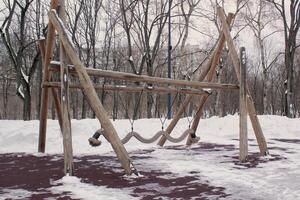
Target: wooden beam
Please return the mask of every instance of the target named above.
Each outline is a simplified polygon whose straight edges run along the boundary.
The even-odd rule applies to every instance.
[[[72,142],[71,123],[70,114],[69,107],[70,109],[69,98],[69,78],[68,65],[68,61],[64,47],[61,41],[61,37],[60,39],[60,60],[61,65],[60,69],[61,91],[61,106],[63,123],[62,124],[62,128],[64,156],[64,170],[65,174],[73,175],[73,170],[74,166],[73,159],[73,151]],[[66,18],[65,1],[61,0],[60,6],[59,15],[63,24],[65,25],[66,23]]]
[[[179,89],[172,87],[161,87],[155,86],[149,87],[145,86],[145,87],[140,86],[136,86],[116,85],[93,85],[93,87],[97,90],[111,91],[132,92],[132,93],[144,91],[144,92],[163,93],[171,93],[175,94],[177,93],[181,94],[202,95],[206,95],[211,94],[207,91],[199,89],[185,88],[179,88]],[[61,87],[59,82],[44,82],[43,87],[57,88]],[[71,84],[68,86],[72,89],[82,89],[82,86],[78,84]]]
[[[205,82],[193,81],[181,80],[177,80],[166,78],[156,77],[152,77],[144,75],[137,75],[129,73],[121,72],[106,70],[96,69],[86,68],[88,75],[108,78],[116,80],[121,80],[133,82],[143,82],[155,84],[165,84],[177,86],[184,86],[196,88],[217,89],[238,89],[239,87],[238,85],[234,84],[225,84],[213,83]],[[51,62],[51,67],[50,67],[52,71],[55,71],[59,70],[59,62]],[[70,66],[69,68],[70,72],[74,74],[75,70],[74,67]]]
[[[254,132],[258,143],[261,155],[265,155],[268,154],[267,144],[262,131],[256,112],[254,104],[247,85],[246,84],[247,92],[247,108]],[[239,77],[240,71],[240,67],[239,58],[237,53],[235,49],[234,43],[230,33],[230,29],[227,23],[226,23],[224,10],[220,7],[217,8],[217,13],[221,21],[223,29],[223,33],[224,33],[229,50],[229,54],[233,63],[237,78],[240,82],[240,75]]]
[[[240,51],[240,65],[241,63],[240,70],[240,87],[239,94],[240,114],[240,118],[239,127],[240,131],[239,148],[240,154],[239,158],[241,162],[242,162],[246,161],[248,154],[248,143],[247,124],[247,107],[246,92],[247,94],[246,87],[246,55],[245,48],[241,46]]]
[[[49,14],[49,18],[52,23],[55,27],[59,35],[67,54],[68,55],[76,70],[82,87],[86,97],[88,100],[90,105],[99,121],[103,127],[105,136],[111,144],[126,173],[127,174],[131,174],[133,169],[129,156],[117,133],[108,116],[100,100],[99,99],[91,80],[89,76],[86,71],[86,69],[81,61],[77,55],[75,50],[68,36],[68,34],[64,26],[61,21],[57,15],[55,10],[51,10]]]
[[[48,88],[42,88],[41,98],[40,117],[39,132],[38,151],[41,152],[45,152],[46,134],[47,125],[48,105]],[[49,81],[50,77],[48,67],[50,63],[53,52],[55,40],[55,31],[53,26],[51,22],[49,22],[48,25],[48,29],[46,43],[46,48],[44,56],[43,71],[43,75],[42,82]],[[51,3],[51,9],[57,9],[59,2],[59,0],[52,0]]]

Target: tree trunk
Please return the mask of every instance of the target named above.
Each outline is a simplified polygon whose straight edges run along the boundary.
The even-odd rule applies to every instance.
[[[23,109],[23,119],[26,121],[31,119],[31,100],[30,87],[28,83],[26,89],[24,89],[24,94]]]
[[[262,79],[263,89],[262,87],[263,91],[263,114],[270,114],[269,111],[268,101],[267,97],[268,85],[268,79],[267,72],[265,69],[263,72],[263,81]]]
[[[81,119],[85,119],[86,117],[87,108],[86,107],[86,100],[84,95],[82,92],[82,108]]]

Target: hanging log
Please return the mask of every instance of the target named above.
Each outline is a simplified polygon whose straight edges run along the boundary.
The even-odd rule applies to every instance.
[[[252,99],[247,85],[246,84],[247,92],[247,108],[254,132],[258,143],[261,155],[265,155],[268,154],[267,144],[260,125],[256,112],[253,100]],[[239,77],[240,71],[240,67],[239,58],[237,53],[235,49],[234,43],[230,33],[230,29],[227,23],[226,23],[224,10],[220,7],[217,8],[217,13],[221,21],[223,26],[223,30],[229,50],[229,54],[233,63],[237,78],[240,82],[240,75]]]
[[[172,93],[177,94],[177,93],[181,94],[202,95],[206,95],[210,94],[209,92],[204,90],[198,89],[186,88],[182,88],[166,87],[150,86],[152,87],[146,86],[145,87],[139,86],[118,85],[94,85],[95,90],[114,91],[131,92],[135,93],[136,92],[140,92],[145,91],[143,92],[163,93]],[[45,82],[42,87],[59,88],[60,88],[60,83],[56,82]],[[77,84],[71,84],[68,86],[72,89],[82,89],[81,85]]]
[[[40,117],[39,132],[38,151],[41,152],[45,152],[46,134],[47,125],[48,105],[48,88],[42,88],[41,98]],[[51,22],[49,21],[48,25],[48,29],[46,43],[46,49],[44,58],[43,69],[43,75],[42,82],[44,82],[49,81],[50,77],[49,71],[48,69],[51,59],[53,52],[55,40],[55,31],[53,26]],[[59,0],[52,0],[51,3],[51,9],[57,9],[59,4]]]
[[[94,88],[91,80],[89,76],[86,71],[86,69],[81,61],[77,55],[72,43],[68,37],[67,31],[61,21],[57,15],[55,10],[51,10],[49,14],[49,18],[52,23],[59,34],[61,42],[62,42],[65,50],[71,61],[74,65],[75,69],[78,74],[79,80],[82,87],[85,95],[88,100],[91,107],[99,121],[104,129],[105,136],[111,144],[126,173],[127,174],[131,174],[134,169],[132,166],[129,156],[120,139],[108,116]]]
[[[134,82],[143,82],[157,84],[165,84],[177,86],[182,86],[198,88],[217,89],[238,89],[239,87],[238,85],[234,84],[224,84],[194,81],[181,80],[177,80],[166,78],[156,77],[152,77],[144,75],[137,75],[129,73],[121,72],[106,70],[96,69],[86,68],[88,75],[92,76],[103,77],[112,79],[116,80],[120,80]],[[59,66],[59,62],[51,62],[51,67],[50,67],[52,71],[58,71],[60,67]],[[69,66],[69,71],[74,74],[75,70],[73,66]]]

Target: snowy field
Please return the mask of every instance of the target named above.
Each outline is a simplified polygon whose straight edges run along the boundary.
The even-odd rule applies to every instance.
[[[75,159],[75,167],[82,166],[78,171],[78,177],[63,177],[61,172],[63,168],[62,155],[62,139],[57,121],[48,120],[46,154],[37,154],[38,129],[39,121],[14,121],[4,120],[0,121],[0,171],[0,199],[32,199],[32,195],[53,194],[47,199],[55,199],[59,197],[66,197],[74,199],[187,199],[240,199],[293,200],[300,199],[300,119],[290,119],[278,116],[259,116],[260,121],[268,144],[270,155],[257,160],[258,147],[250,123],[248,124],[249,136],[249,150],[250,158],[249,162],[242,164],[238,162],[238,115],[222,118],[214,117],[207,119],[201,120],[197,134],[201,139],[200,143],[188,148],[181,144],[168,144],[163,148],[159,147],[154,144],[142,144],[133,139],[125,145],[137,170],[141,173],[140,177],[130,176],[125,176],[109,144],[103,140],[101,147],[91,148],[86,140],[100,127],[98,121],[90,119],[84,120],[72,120],[73,144]],[[54,178],[48,178],[49,188],[38,188],[32,192],[25,184],[5,185],[9,177],[9,170],[5,175],[3,170],[7,170],[15,165],[24,163],[24,169],[32,168],[31,176],[38,175],[39,165],[32,165],[21,160],[29,157],[44,163],[50,170],[52,162],[59,161],[57,166],[51,168],[60,171]],[[134,130],[146,137],[150,137],[161,129],[160,119],[141,119],[134,122]],[[131,129],[128,120],[118,120],[113,122],[122,139]],[[181,119],[174,132],[174,136],[178,136],[188,128],[188,119]],[[83,178],[87,175],[82,173],[93,173],[94,182]],[[100,181],[101,177],[97,178],[97,170],[103,173],[107,181]],[[26,181],[26,172],[20,171]],[[167,183],[166,180],[174,180],[174,183]],[[18,169],[13,173],[18,177]],[[158,183],[152,180],[161,180]],[[182,181],[175,184],[176,180]],[[101,160],[96,158],[102,156]],[[171,193],[176,196],[171,197]]]

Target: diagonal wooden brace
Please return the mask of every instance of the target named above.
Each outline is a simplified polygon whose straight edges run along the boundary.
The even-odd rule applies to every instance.
[[[49,14],[49,18],[52,23],[57,31],[60,37],[62,43],[66,52],[74,66],[78,75],[80,82],[86,97],[88,100],[90,105],[99,121],[104,129],[104,133],[106,134],[106,137],[111,144],[126,173],[127,174],[131,174],[133,169],[129,156],[117,133],[110,120],[100,100],[99,99],[91,80],[85,69],[83,64],[77,55],[72,43],[69,38],[66,30],[62,22],[57,15],[56,10],[51,10]]]
[[[196,77],[195,78],[196,81],[202,81],[206,78],[204,77],[209,77],[214,75],[215,69],[220,59],[221,52],[224,46],[225,42],[225,38],[223,34],[222,34],[219,39],[217,46],[213,53],[213,54],[208,63],[207,63],[203,72]],[[173,118],[166,130],[167,133],[171,134],[173,130],[178,122],[184,111],[189,104],[192,99],[192,95],[187,95],[184,101],[181,106],[176,113]],[[200,118],[202,114],[202,110],[205,102],[207,99],[207,97],[202,97],[200,101],[199,107],[197,111],[197,113],[193,122],[192,129],[196,132]],[[163,135],[158,143],[158,145],[162,146],[166,143],[166,139]],[[227,20],[228,20],[229,25],[233,19],[233,15],[229,15]],[[213,79],[207,78],[208,82],[209,82]],[[191,141],[189,137],[187,141]],[[188,146],[191,143],[187,142]]]
[[[209,71],[205,78],[207,82],[212,82],[216,74],[216,68],[219,63],[224,45],[225,43],[225,38],[224,34],[221,34],[220,39],[216,48],[216,50],[214,53],[214,54],[211,66]],[[193,123],[191,128],[196,132],[199,124],[199,122],[202,116],[203,108],[205,104],[208,99],[208,96],[204,97],[203,96],[200,100],[196,114],[194,117]],[[234,18],[234,14],[233,13],[229,13],[226,21],[229,26],[231,25]],[[191,138],[189,137],[186,143],[186,145],[191,145]]]
[[[247,84],[246,83],[247,93],[247,109],[252,125],[255,134],[259,147],[261,155],[264,155],[268,154],[268,150],[266,141],[261,128],[256,112],[255,106],[249,91]],[[234,43],[230,33],[230,29],[226,21],[224,10],[220,7],[217,7],[217,12],[222,24],[223,30],[229,50],[229,54],[233,63],[237,78],[240,83],[240,66],[239,57],[234,45]]]

